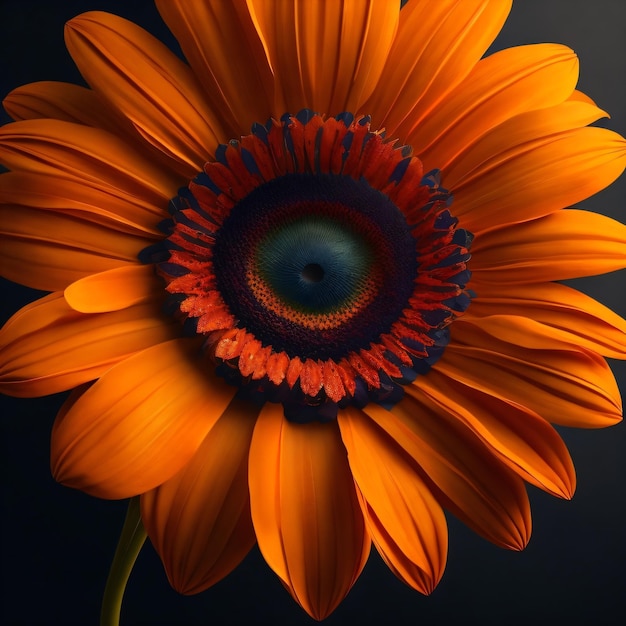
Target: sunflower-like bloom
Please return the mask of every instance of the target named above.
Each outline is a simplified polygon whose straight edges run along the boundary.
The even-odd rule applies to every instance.
[[[29,397],[75,389],[59,413],[52,435],[52,469],[57,481],[102,498],[141,497],[141,518],[176,590],[195,594],[226,576],[257,541],[264,558],[298,603],[317,620],[327,616],[349,591],[367,560],[371,541],[397,577],[426,595],[442,578],[448,546],[444,507],[493,543],[516,551],[526,546],[532,528],[525,481],[559,497],[571,498],[576,476],[568,452],[551,423],[580,427],[605,427],[621,420],[620,395],[604,357],[625,358],[626,322],[596,301],[557,281],[611,271],[626,266],[626,227],[606,217],[569,207],[609,185],[626,165],[626,142],[610,130],[587,126],[606,114],[577,89],[578,58],[565,46],[546,44],[512,47],[483,58],[511,8],[506,0],[427,1],[375,1],[157,0],[158,10],[182,47],[187,64],[138,26],[106,12],[86,13],[67,23],[66,45],[90,88],[44,81],[18,88],[4,102],[15,122],[0,129],[0,159],[10,171],[0,177],[4,238],[2,272],[10,279],[51,293],[14,314],[1,332],[0,387],[7,394]]]

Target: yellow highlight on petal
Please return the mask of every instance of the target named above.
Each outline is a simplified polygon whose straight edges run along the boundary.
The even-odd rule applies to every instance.
[[[163,282],[155,275],[153,266],[136,264],[117,268],[85,277],[69,285],[64,292],[65,299],[72,309],[84,313],[96,313],[120,310],[150,299],[159,297],[163,290]]]

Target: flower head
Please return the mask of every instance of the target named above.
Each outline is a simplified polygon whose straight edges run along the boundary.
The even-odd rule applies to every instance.
[[[39,82],[13,91],[4,104],[17,121],[0,130],[0,158],[10,171],[0,177],[0,201],[10,209],[2,272],[13,280],[52,292],[18,312],[1,331],[0,390],[30,397],[75,388],[56,420],[52,438],[52,473],[65,484],[108,499],[141,495],[141,518],[175,588],[184,593],[200,592],[233,570],[256,541],[265,559],[299,604],[317,620],[329,615],[349,590],[365,564],[372,541],[395,575],[420,592],[430,594],[443,574],[448,544],[443,507],[500,547],[521,550],[531,535],[525,481],[559,497],[572,497],[575,479],[570,456],[552,425],[604,427],[621,419],[619,392],[604,357],[625,358],[626,322],[590,298],[558,281],[625,267],[626,227],[608,218],[569,207],[613,182],[626,165],[626,142],[612,131],[588,126],[605,114],[575,88],[578,67],[575,55],[563,46],[544,44],[514,48],[481,58],[507,17],[509,2],[481,0],[447,3],[412,0],[401,10],[394,2],[190,2],[163,0],[156,5],[184,51],[185,64],[138,26],[105,12],[86,13],[67,24],[66,45],[91,88]]]

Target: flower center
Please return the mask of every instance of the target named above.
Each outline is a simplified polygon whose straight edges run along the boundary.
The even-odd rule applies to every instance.
[[[412,293],[416,267],[415,243],[404,217],[388,197],[365,182],[331,174],[289,173],[257,187],[234,206],[216,234],[212,258],[218,289],[232,314],[239,320],[245,320],[245,328],[265,345],[271,345],[274,352],[285,352],[290,358],[331,359],[337,362],[346,354],[346,348],[356,352],[367,348],[399,318]]]
[[[143,259],[155,262],[187,330],[205,337],[204,348],[216,365],[216,371],[252,400],[282,402],[287,418],[298,421],[333,419],[338,408],[351,404],[362,406],[371,401],[390,406],[402,397],[402,386],[421,374],[440,356],[448,340],[448,324],[467,307],[471,298],[466,290],[471,233],[457,228],[457,221],[449,212],[450,196],[439,184],[437,171],[424,175],[420,161],[404,146],[398,147],[370,129],[369,118],[355,119],[348,113],[327,120],[306,110],[252,128],[252,134],[219,148],[213,161],[172,202],[172,219],[167,223],[168,238],[143,253]]]
[[[302,269],[300,273],[300,279],[306,283],[318,283],[322,281],[324,277],[325,273],[324,268],[320,264],[316,263],[307,263]]]

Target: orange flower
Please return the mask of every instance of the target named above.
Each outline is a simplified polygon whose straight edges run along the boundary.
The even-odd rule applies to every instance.
[[[329,615],[349,590],[367,560],[371,540],[398,578],[427,595],[441,579],[448,549],[444,507],[493,543],[519,551],[530,537],[530,512],[524,481],[560,497],[572,497],[575,479],[572,462],[552,423],[582,427],[606,427],[622,417],[619,393],[604,357],[624,358],[626,322],[594,300],[556,281],[607,272],[626,267],[626,227],[601,215],[567,208],[610,184],[626,165],[626,142],[612,131],[587,126],[605,115],[577,89],[578,63],[570,49],[549,43],[513,48],[482,58],[510,9],[504,1],[411,2],[402,10],[388,2],[156,2],[183,50],[189,67],[138,26],[99,11],[79,16],[67,25],[66,45],[92,90],[64,84],[36,83],[12,91],[4,105],[17,122],[0,129],[0,159],[11,171],[0,178],[4,230],[3,275],[51,294],[18,311],[1,333],[0,389],[25,398],[76,388],[56,420],[52,438],[52,472],[62,483],[108,499],[141,495],[142,520],[175,588],[184,593],[200,592],[233,570],[256,540],[265,559],[300,605],[317,620]]]

